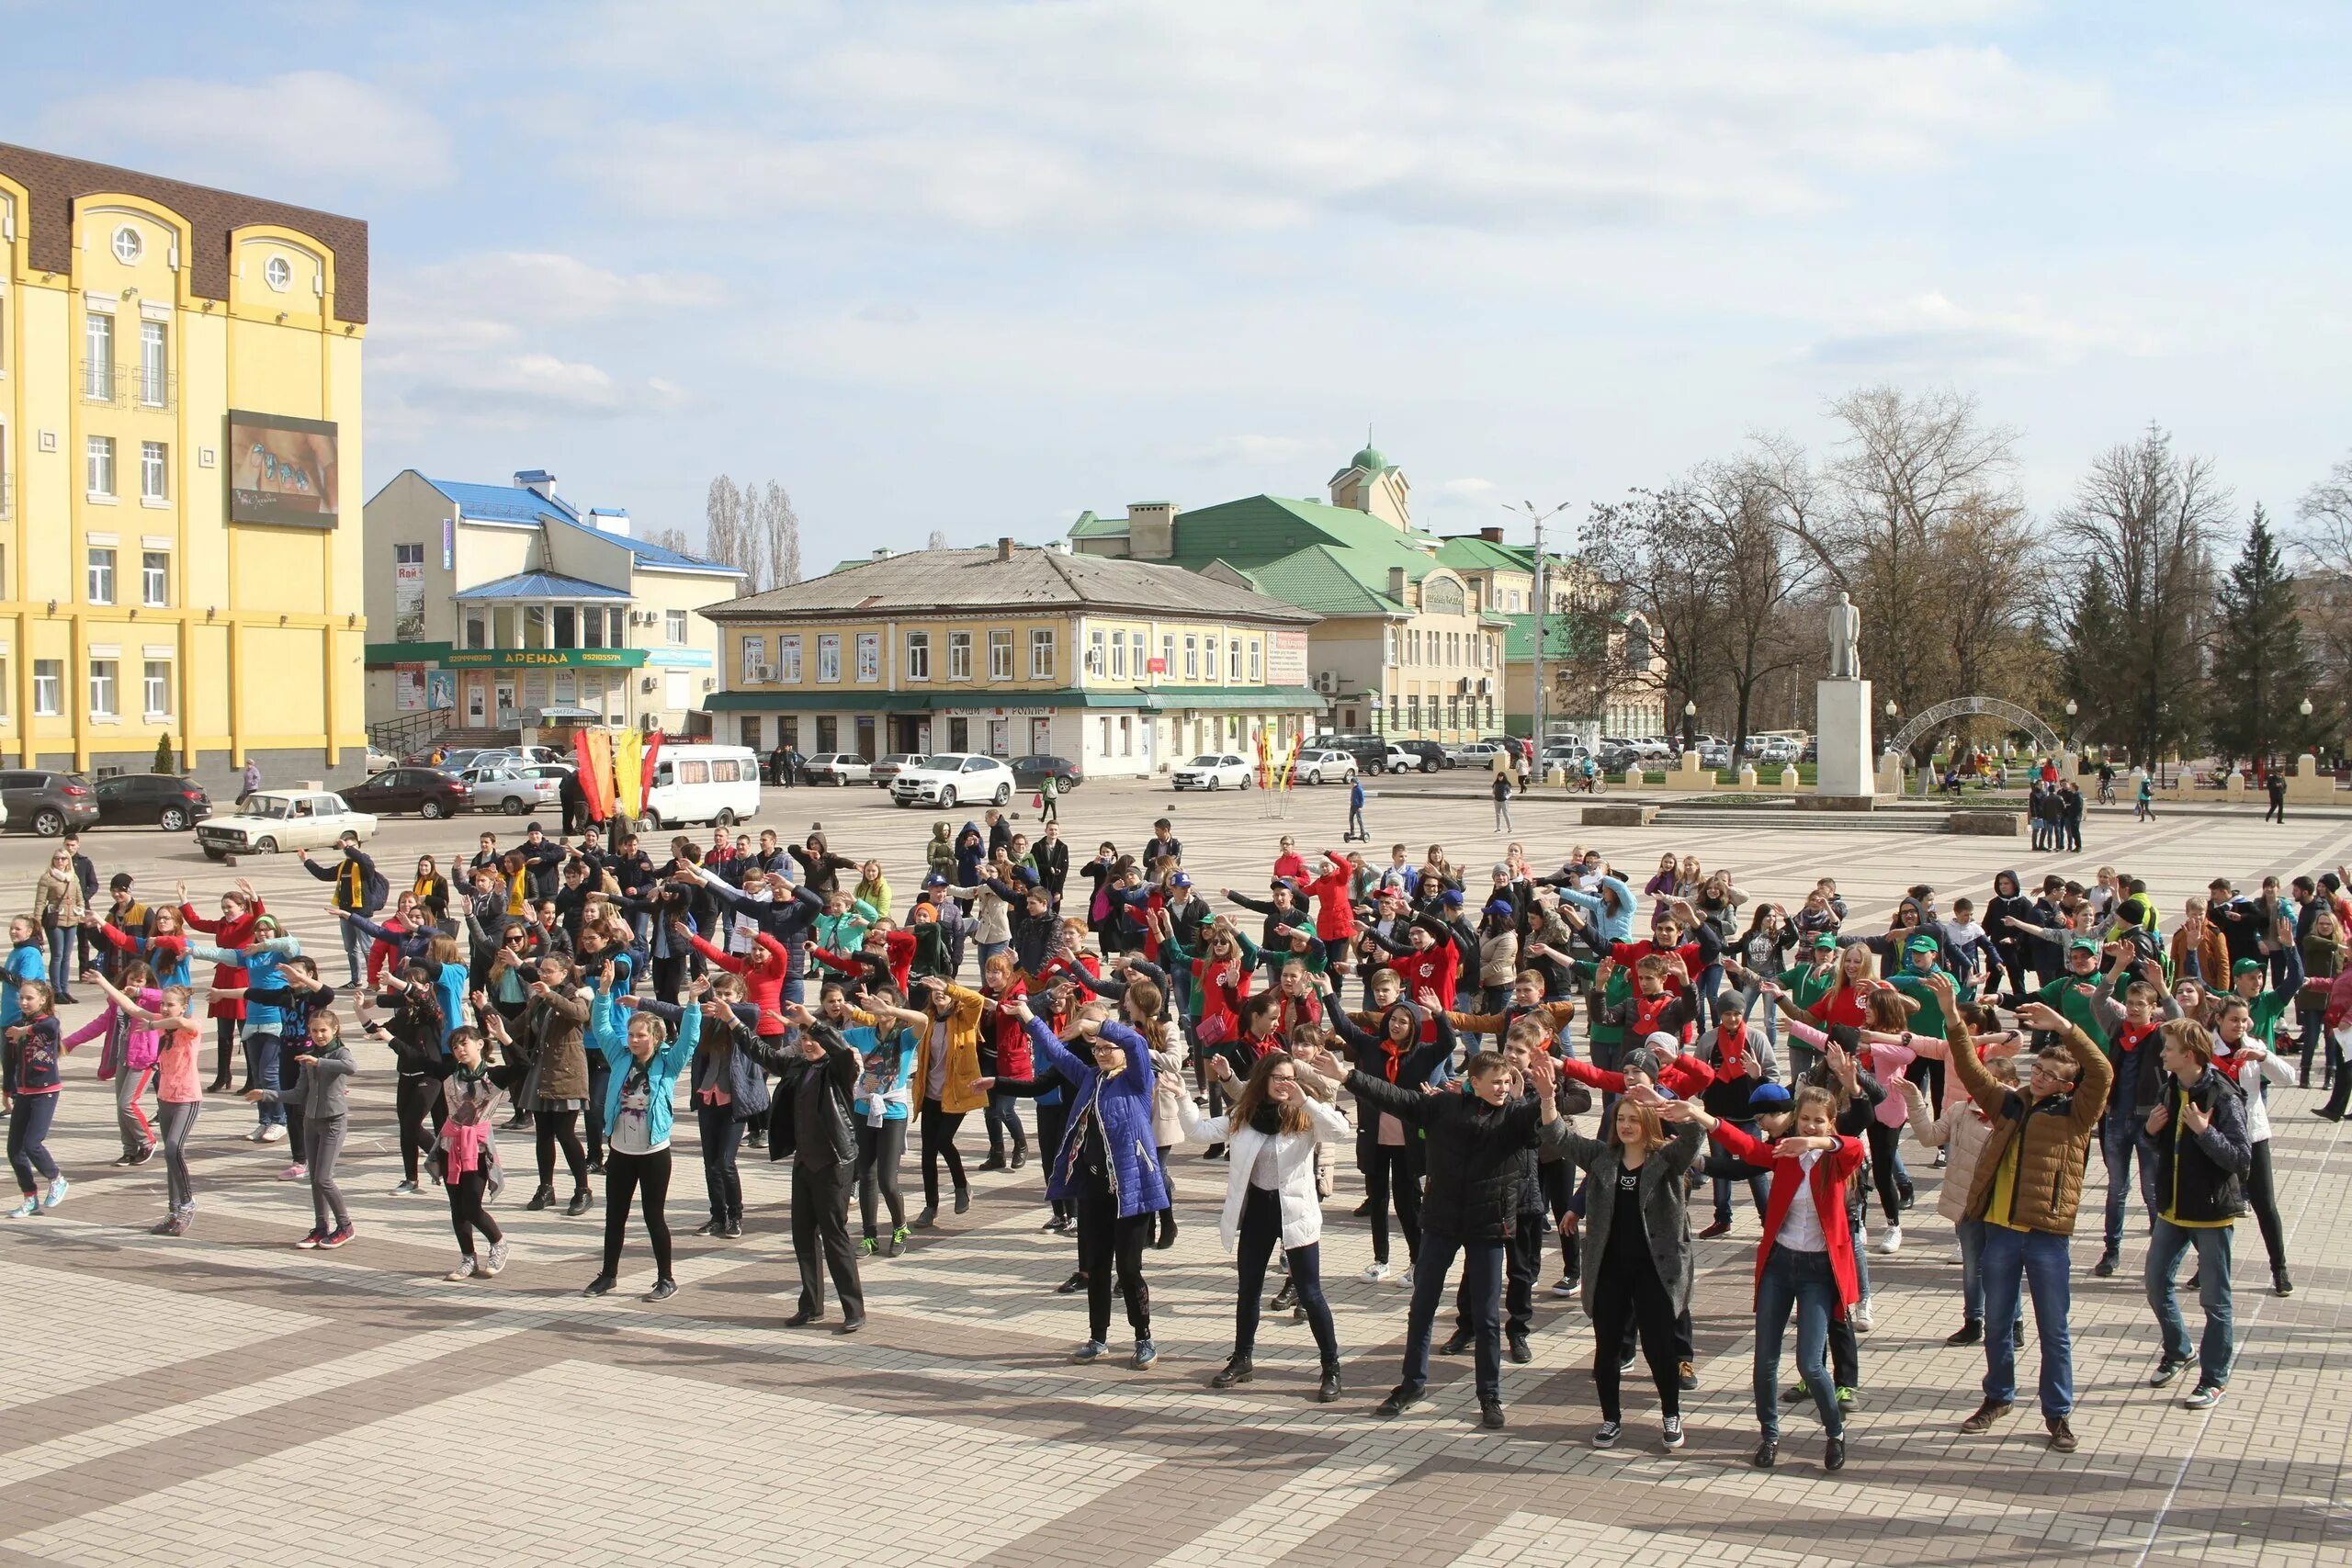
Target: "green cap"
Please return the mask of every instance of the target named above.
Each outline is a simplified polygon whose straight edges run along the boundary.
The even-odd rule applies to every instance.
[[[2233,978],[2240,975],[2263,972],[2267,966],[2263,960],[2249,957],[2236,960],[2232,967]]]
[[[2090,952],[2096,953],[2099,949],[2099,944],[2095,939],[2085,937],[2076,937],[2069,942],[2069,952]]]
[[[1834,933],[1825,931],[1816,933],[1812,941],[1812,946],[1815,949],[1835,948],[1838,944]]]
[[[1909,953],[1935,953],[1940,952],[1940,944],[1932,937],[1924,935],[1912,937],[1906,944],[1905,951]]]

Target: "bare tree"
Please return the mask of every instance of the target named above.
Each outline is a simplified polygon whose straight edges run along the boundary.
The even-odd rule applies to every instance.
[[[1732,757],[1737,758],[1750,732],[1755,698],[1763,681],[1797,662],[1802,647],[1790,626],[1792,604],[1815,572],[1813,558],[1794,548],[1779,513],[1780,495],[1767,464],[1754,459],[1703,465],[1690,479],[1686,491],[1698,530],[1697,546],[1716,557],[1721,599],[1714,618],[1710,674],[1724,686],[1736,714]]]
[[[680,553],[691,553],[691,547],[684,531],[674,526],[665,526],[654,532],[647,541],[658,547],[671,550]]]
[[[944,529],[933,529],[928,534],[925,548],[934,550],[948,548],[948,537]]]
[[[766,586],[773,588],[789,585],[800,580],[799,521],[787,492],[780,483],[770,479],[762,491],[757,509],[757,536],[763,547]]]
[[[1705,516],[1688,487],[1677,486],[1657,491],[1634,488],[1624,502],[1594,504],[1580,563],[1596,580],[1611,585],[1623,609],[1639,616],[1646,629],[1646,648],[1628,648],[1623,656],[1664,691],[1668,716],[1679,716],[1686,703],[1695,703],[1721,660],[1715,636],[1719,608],[1728,594],[1727,569]]]
[[[744,494],[731,479],[722,474],[710,480],[706,502],[706,556],[711,560],[729,566],[740,565],[740,542],[744,531]]]
[[[2095,458],[2072,503],[2052,518],[2057,537],[2076,558],[2100,563],[2114,609],[2098,654],[2077,663],[2092,671],[2107,717],[2132,742],[2135,760],[2152,765],[2163,749],[2196,736],[2205,680],[2213,591],[2212,546],[2230,515],[2230,491],[2218,481],[2211,460],[2177,454],[2168,434],[2152,424],[2139,440],[2113,446]]]
[[[2300,500],[2294,549],[2310,574],[2301,599],[2306,628],[2312,637],[2312,651],[2336,712],[2352,711],[2352,456],[2336,462],[2326,479],[2313,485]]]

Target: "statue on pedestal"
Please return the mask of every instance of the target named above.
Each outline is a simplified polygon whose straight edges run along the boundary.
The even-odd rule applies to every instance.
[[[1829,677],[1834,680],[1853,681],[1860,679],[1859,660],[1860,612],[1852,604],[1848,594],[1841,591],[1829,613]]]

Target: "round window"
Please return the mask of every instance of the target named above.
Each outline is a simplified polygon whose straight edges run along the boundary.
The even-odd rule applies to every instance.
[[[118,228],[112,236],[111,248],[117,260],[125,265],[136,264],[143,254],[143,239],[135,228],[127,224]]]
[[[274,291],[284,292],[290,284],[291,270],[288,262],[281,256],[271,256],[265,265],[265,278],[269,288]]]

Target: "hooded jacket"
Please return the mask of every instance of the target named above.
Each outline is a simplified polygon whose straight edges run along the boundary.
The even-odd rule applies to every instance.
[[[1108,1182],[1122,1219],[1157,1212],[1170,1203],[1165,1174],[1159,1156],[1153,1114],[1158,1072],[1144,1037],[1125,1024],[1106,1021],[1099,1027],[1099,1038],[1122,1047],[1125,1060],[1122,1072],[1108,1077],[1067,1047],[1041,1020],[1032,1019],[1027,1026],[1033,1055],[1039,1066],[1059,1075],[1069,1086],[1066,1131],[1051,1168],[1046,1195],[1053,1199],[1072,1199],[1084,1179],[1079,1169],[1090,1121],[1099,1127],[1106,1157]]]
[[[1984,1067],[1965,1023],[1955,1020],[1951,1039],[1951,1065],[1976,1105],[1993,1121],[1970,1182],[1967,1216],[2062,1235],[2073,1235],[2088,1148],[2109,1099],[2114,1071],[2103,1051],[2078,1027],[2068,1027],[2059,1038],[2077,1065],[2077,1077],[2071,1091],[2030,1101],[2022,1091],[2002,1085]],[[2018,1149],[2008,1214],[1988,1214],[2000,1169],[2013,1143]]]

